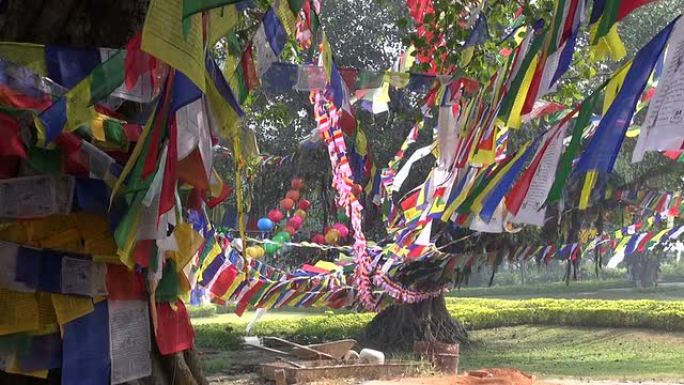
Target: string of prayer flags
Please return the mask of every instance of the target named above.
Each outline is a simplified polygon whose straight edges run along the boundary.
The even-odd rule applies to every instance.
[[[123,83],[125,71],[124,69],[125,51],[120,51],[103,62],[97,65],[89,75],[80,81],[63,96],[56,101],[49,107],[40,113],[36,123],[41,141],[46,144],[52,142],[64,131],[74,131],[81,125],[92,121],[94,110],[87,108],[110,94]]]
[[[4,106],[39,111],[48,107],[52,102],[54,97],[58,97],[62,95],[64,91],[60,86],[34,72],[28,68],[14,63],[3,57],[0,60],[0,95],[0,104]]]
[[[578,163],[575,172],[580,173],[588,173],[583,190],[591,191],[599,173],[608,173],[612,171],[614,163],[631,120],[636,106],[657,60],[665,46],[675,23],[676,19],[663,29],[645,46],[636,55],[632,65],[626,75],[624,83],[611,106],[608,110],[599,124],[594,135],[587,146]],[[586,203],[586,198],[581,201],[581,206],[585,206],[582,202]],[[586,192],[583,196],[587,196]]]
[[[515,59],[514,69],[510,78],[512,80],[505,96],[503,97],[501,107],[499,111],[499,117],[510,127],[519,129],[521,122],[520,118],[527,94],[533,78],[535,69],[539,59],[537,55],[542,48],[545,40],[545,31],[539,35],[535,37],[529,47],[529,50],[522,51],[523,45],[518,49]],[[534,35],[530,32],[530,36]]]
[[[528,168],[509,193],[506,200],[507,209],[513,215],[512,222],[520,224],[522,223],[543,226],[546,210],[543,206],[553,183],[553,174],[556,170],[560,157],[564,135],[566,127],[564,122],[559,124],[545,135],[543,144]]]
[[[579,111],[578,116],[574,123],[574,126],[570,142],[561,157],[558,163],[559,165],[552,185],[547,195],[546,202],[551,203],[556,203],[561,199],[562,193],[567,180],[572,171],[572,164],[580,148],[583,131],[588,124],[598,99],[599,94],[598,89],[583,102]]]

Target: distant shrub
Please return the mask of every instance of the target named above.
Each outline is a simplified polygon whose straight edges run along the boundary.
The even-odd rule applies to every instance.
[[[213,316],[217,314],[217,307],[214,305],[203,305],[199,306],[187,306],[188,313],[191,318],[198,318],[209,317]]]
[[[195,326],[195,341],[196,345],[204,349],[225,350],[229,351],[234,350],[238,350],[241,346],[243,342],[243,336],[242,329],[238,330],[234,325],[226,324],[209,324],[207,325]]]
[[[476,297],[499,296],[534,295],[554,294],[588,292],[609,289],[626,288],[630,288],[634,287],[634,283],[623,279],[621,280],[603,280],[573,281],[568,284],[564,282],[557,282],[522,286],[520,285],[497,286],[487,287],[467,287],[452,290],[448,295],[454,297]]]
[[[216,309],[216,313],[219,314],[225,314],[234,313],[235,309],[235,306],[231,305],[227,306],[217,306]]]
[[[684,259],[680,260],[682,261],[676,262],[666,262],[661,265],[661,278],[666,280],[679,281],[684,281]]]

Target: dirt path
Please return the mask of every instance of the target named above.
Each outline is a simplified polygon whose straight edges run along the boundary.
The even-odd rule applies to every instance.
[[[460,385],[465,383],[456,381],[452,377],[446,378],[434,377],[408,378],[400,380],[376,381],[368,381],[355,383],[359,385]],[[548,380],[532,382],[533,385],[682,385],[679,383],[647,382],[630,382],[608,381],[587,381],[566,379],[560,380]],[[481,384],[502,385],[518,385],[518,383],[494,380],[490,382],[484,382]],[[524,384],[531,384],[528,382],[521,382]]]
[[[325,380],[320,382],[309,383],[308,385],[682,385],[678,383],[650,382],[591,381],[564,379],[539,380],[513,369],[489,369],[499,375],[493,377],[481,378],[462,375],[458,376],[430,376],[414,377],[390,380],[381,380],[367,381],[356,379]],[[213,376],[209,378],[210,385],[272,385],[272,383],[264,382],[256,373],[242,373],[244,374],[222,375]]]

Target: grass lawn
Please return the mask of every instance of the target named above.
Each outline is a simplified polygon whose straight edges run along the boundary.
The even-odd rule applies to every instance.
[[[487,367],[512,367],[545,378],[570,378],[592,380],[608,379],[618,381],[658,381],[684,383],[684,333],[670,333],[631,329],[554,327],[536,326],[518,326],[503,328],[473,331],[471,335],[475,343],[462,349],[460,366],[464,371]],[[275,356],[265,356],[259,351],[249,350],[217,352],[202,359],[205,372],[209,376],[239,372],[242,365],[254,365],[265,360],[273,360]]]
[[[684,378],[684,333],[671,333],[631,329],[608,329],[534,326],[519,326],[513,327],[475,331],[471,334],[476,342],[461,353],[461,367],[466,370],[484,367],[514,367],[547,378],[556,378],[569,377],[579,378],[644,381],[653,380],[683,382]]]

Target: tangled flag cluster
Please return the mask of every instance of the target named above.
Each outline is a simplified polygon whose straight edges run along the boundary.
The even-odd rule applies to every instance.
[[[61,368],[63,384],[118,384],[151,375],[153,353],[175,354],[193,347],[193,332],[184,303],[192,286],[206,286],[217,303],[235,302],[239,315],[249,307],[324,306],[335,308],[352,305],[376,310],[393,301],[412,303],[443,294],[474,257],[450,254],[435,248],[434,231],[438,220],[480,232],[510,232],[515,225],[542,225],[547,205],[563,200],[568,179],[582,179],[584,188],[577,206],[585,209],[600,192],[595,187],[610,170],[647,85],[660,78],[635,150],[635,161],[647,151],[681,150],[684,135],[675,129],[681,117],[681,49],[664,54],[665,46],[680,47],[684,38],[684,23],[676,18],[637,53],[636,57],[578,106],[563,112],[554,125],[510,155],[507,150],[508,129],[561,108],[539,99],[552,92],[571,63],[586,1],[559,0],[551,23],[517,27],[522,39],[511,53],[502,53],[502,68],[486,83],[439,73],[432,55],[420,51],[415,58],[433,67],[428,74],[409,74],[412,57],[407,51],[389,73],[339,69],[319,20],[320,0],[272,0],[251,37],[242,44],[235,31],[251,2],[184,0],[150,0],[143,30],[122,49],[83,48],[0,43],[0,219],[0,308],[9,310],[0,313],[0,370],[45,378],[49,369]],[[242,175],[259,153],[253,132],[240,123],[243,103],[260,82],[273,91],[292,88],[310,92],[318,134],[327,146],[338,203],[351,223],[352,245],[338,261],[308,264],[288,274],[261,261],[245,234]],[[375,170],[365,132],[355,121],[354,103],[377,113],[387,112],[390,86],[425,92],[423,115],[386,169]],[[225,200],[231,191],[213,167],[213,149],[221,137],[228,141],[235,165],[235,191],[242,244],[226,238],[208,221],[207,210]],[[595,55],[624,56],[614,24],[645,1],[594,1],[589,20]],[[364,194],[383,207],[393,241],[384,247],[370,247],[362,229]],[[395,203],[389,196],[400,189],[415,159],[433,155],[437,161],[426,181]],[[681,226],[622,236],[625,254],[681,235]],[[426,14],[434,11],[431,0],[407,1],[420,33],[433,42],[432,53],[443,43],[444,36],[429,36]],[[298,66],[277,62],[288,41],[314,50],[315,61]],[[400,166],[434,109],[438,112],[433,144],[417,150]],[[473,33],[467,44],[474,47],[486,39],[486,16],[479,7],[468,16]],[[551,259],[556,246],[545,246],[535,253],[532,247],[513,258]],[[226,62],[220,67],[210,50],[221,37],[228,43]],[[597,125],[590,124],[594,107],[603,92],[605,109]],[[559,247],[559,259],[573,255],[579,244]],[[670,212],[680,204],[657,202],[654,210]],[[409,286],[399,283],[399,276],[416,278]],[[581,151],[582,137],[590,143]]]

